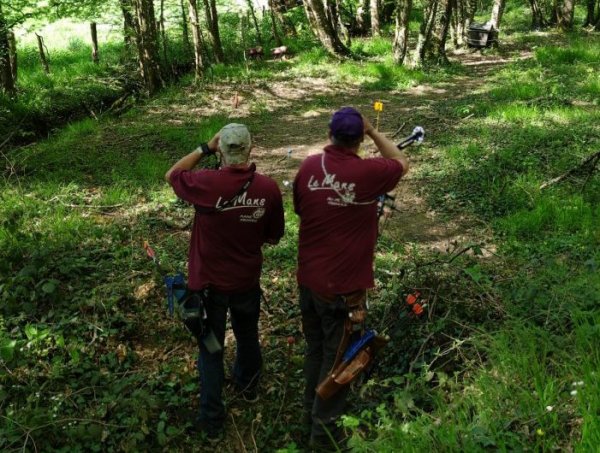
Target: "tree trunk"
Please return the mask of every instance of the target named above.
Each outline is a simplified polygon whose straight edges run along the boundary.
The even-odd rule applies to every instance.
[[[532,29],[537,30],[545,27],[547,24],[546,20],[544,19],[543,12],[537,0],[529,0],[530,6],[532,13],[532,26],[531,24]]]
[[[381,31],[379,17],[379,0],[370,0],[370,8],[371,24],[371,28],[372,36],[381,36]]]
[[[366,35],[370,27],[369,13],[370,5],[370,0],[362,0],[362,2],[357,9],[356,16],[358,31],[361,35]]]
[[[17,51],[16,38],[14,32],[10,31],[8,33],[8,39],[9,59],[13,83],[16,84],[18,77],[18,56]]]
[[[434,55],[433,56],[437,64],[448,64],[449,62],[446,53],[446,45],[452,14],[454,7],[455,0],[444,0],[445,2],[444,9],[438,21],[437,28],[435,36],[436,46],[433,50]]]
[[[586,3],[587,9],[586,18],[584,23],[583,26],[586,27],[594,24],[595,12],[595,5],[597,0],[587,0]]]
[[[135,26],[137,34],[136,40],[138,49],[139,60],[141,72],[147,89],[149,94],[155,94],[164,84],[161,73],[159,62],[158,42],[153,0],[134,0],[136,18],[136,22]]]
[[[263,42],[255,11],[253,4],[253,0],[247,0],[247,3],[250,14],[252,18],[256,33],[257,37],[258,44],[263,45]]]
[[[96,64],[100,63],[99,62],[98,40],[97,35],[97,25],[95,22],[91,22],[90,25],[91,36],[92,44],[92,61]]]
[[[207,22],[213,47],[214,56],[217,63],[222,63],[224,60],[224,55],[222,46],[220,36],[218,21],[218,16],[216,8],[216,0],[203,0],[205,7]]]
[[[422,66],[424,62],[426,49],[430,46],[431,35],[433,30],[438,6],[438,0],[430,0],[429,3],[424,6],[424,12],[422,21],[420,27],[419,35],[416,47],[413,56],[412,66]]]
[[[202,43],[200,31],[200,27],[196,0],[188,0],[188,6],[191,29],[192,29],[192,35],[194,46],[194,61],[195,63],[194,67],[196,80],[202,77],[204,69],[204,63],[202,57]]]
[[[478,4],[477,0],[467,0],[466,5],[465,15],[464,22],[462,37],[463,40],[466,44],[466,37],[468,30],[474,19],[475,15],[478,10]]]
[[[341,17],[341,5],[339,0],[326,0],[326,11],[328,18],[335,33],[341,37],[348,47],[351,43],[351,39],[347,29],[343,23]]]
[[[505,5],[506,0],[494,0],[491,15],[490,22],[493,27],[497,30],[499,29],[501,20],[503,13]]]
[[[278,20],[282,26],[286,36],[297,36],[297,32],[293,22],[289,18],[285,16],[285,3],[280,0],[269,0],[270,6],[273,10]]]
[[[50,74],[50,70],[46,54],[44,48],[44,44],[42,36],[41,36],[36,33],[37,40],[40,59],[43,68],[46,74]]]
[[[275,40],[276,46],[279,46],[278,47],[282,45],[282,41],[279,33],[277,29],[277,25],[276,20],[274,9],[273,2],[272,0],[269,0],[269,9],[271,20],[271,24],[272,34]]]
[[[397,0],[395,23],[395,31],[393,45],[393,52],[394,62],[399,65],[403,64],[407,52],[409,32],[409,21],[412,8],[412,0]]]
[[[311,24],[313,31],[327,51],[332,55],[337,56],[346,56],[350,55],[349,49],[342,43],[327,16],[322,0],[304,0],[304,4],[309,21]]]
[[[185,5],[185,0],[180,0],[181,19],[182,33],[182,41],[186,58],[189,53],[191,45],[190,44],[189,35],[188,22],[187,13]]]
[[[574,0],[562,0],[557,3],[556,8],[557,25],[564,31],[568,31],[572,30],[573,26],[574,12]]]
[[[124,41],[127,48],[131,49],[135,43],[134,42],[136,35],[135,24],[133,15],[132,11],[133,11],[131,0],[120,0],[121,11],[122,11],[124,21],[123,25]]]
[[[339,34],[341,35],[344,42],[348,47],[351,45],[351,36],[346,24],[344,24],[342,16],[342,6],[343,8],[342,0],[330,0],[335,3],[336,19],[336,28]]]
[[[10,54],[9,33],[8,27],[2,11],[2,6],[0,3],[0,90],[10,95],[15,94],[15,79],[13,76],[13,70],[12,70]]]
[[[162,45],[163,63],[165,67],[169,65],[168,52],[168,39],[166,33],[165,25],[164,6],[164,0],[161,0],[160,5],[160,16],[159,21],[161,41]]]

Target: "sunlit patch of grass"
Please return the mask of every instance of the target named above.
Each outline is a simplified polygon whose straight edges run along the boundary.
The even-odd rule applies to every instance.
[[[592,206],[580,196],[573,196],[568,198],[547,196],[537,199],[534,209],[518,211],[502,220],[499,225],[506,232],[522,240],[535,240],[542,239],[550,233],[557,235],[581,234],[587,236],[591,234],[595,225],[600,225],[600,208]]]

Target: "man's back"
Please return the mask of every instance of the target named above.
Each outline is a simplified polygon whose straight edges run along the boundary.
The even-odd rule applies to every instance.
[[[237,292],[249,289],[258,284],[262,262],[262,245],[266,242],[277,240],[283,235],[283,211],[280,191],[273,180],[254,171],[253,167],[246,169],[227,167],[219,170],[204,170],[193,172],[174,172],[171,178],[174,190],[179,197],[195,205],[196,213],[189,252],[190,268],[189,285],[191,289],[200,289],[207,286],[226,292]],[[247,190],[240,194],[240,189],[253,177]]]
[[[402,166],[397,160],[380,158],[364,160],[345,149],[331,145],[326,147],[325,153],[307,158],[300,169],[294,183],[294,199],[295,209],[301,219],[299,243],[298,274],[298,283],[323,294],[340,294],[373,286],[372,260],[377,235],[376,198],[390,190],[396,185],[402,173]]]

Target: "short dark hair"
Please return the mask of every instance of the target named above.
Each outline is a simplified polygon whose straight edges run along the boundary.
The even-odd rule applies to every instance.
[[[336,135],[331,135],[331,141],[333,145],[345,148],[353,148],[357,146],[361,143],[363,139],[362,135],[357,137],[352,135],[351,137],[342,135],[334,136]]]

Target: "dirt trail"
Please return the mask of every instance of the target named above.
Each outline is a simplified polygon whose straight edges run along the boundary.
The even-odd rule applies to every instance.
[[[418,167],[423,160],[435,158],[437,134],[452,127],[440,113],[446,103],[476,93],[484,85],[486,76],[512,60],[494,55],[489,56],[471,52],[453,56],[467,69],[464,74],[455,76],[450,82],[433,85],[418,85],[402,92],[382,91],[363,91],[357,88],[348,88],[341,92],[339,87],[332,87],[320,80],[308,79],[291,82],[276,82],[249,92],[237,92],[242,101],[238,109],[229,111],[231,116],[247,116],[244,120],[253,132],[257,146],[253,154],[259,170],[273,177],[285,188],[292,181],[301,162],[306,156],[320,152],[327,143],[327,124],[332,111],[344,105],[351,105],[373,117],[372,105],[375,100],[383,100],[385,109],[380,121],[380,130],[391,136],[395,133],[396,139],[409,134],[414,126],[421,125],[426,129],[426,142],[420,150],[408,149],[412,171],[398,186],[396,193],[396,205],[399,209],[386,222],[385,231],[403,241],[416,243],[420,246],[444,250],[450,242],[462,242],[471,239],[472,221],[463,217],[441,218],[418,194],[417,188],[427,182],[418,176]],[[265,122],[260,115],[255,118],[249,109],[245,112],[252,99],[260,99],[263,108],[276,113],[277,119]],[[372,143],[367,138],[362,155],[375,155]],[[519,58],[526,58],[530,55],[522,54]]]

